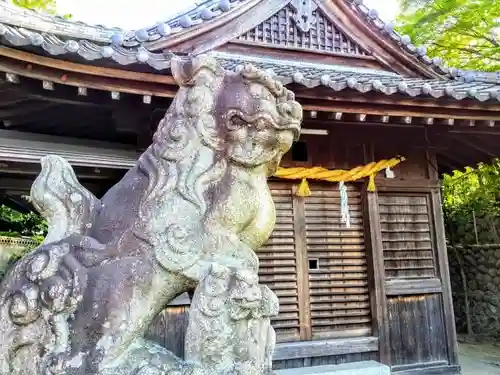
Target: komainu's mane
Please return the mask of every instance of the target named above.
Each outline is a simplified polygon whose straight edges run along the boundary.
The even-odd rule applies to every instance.
[[[213,186],[224,177],[228,165],[227,144],[224,144],[224,129],[227,125],[217,112],[217,102],[222,91],[233,89],[225,86],[226,75],[239,76],[245,83],[261,85],[274,96],[279,115],[287,113],[287,103],[294,100],[294,94],[267,73],[250,65],[237,69],[236,73],[224,71],[213,57],[201,56],[191,59],[183,60],[175,57],[172,62],[172,73],[180,88],[176,96],[154,135],[152,144],[139,159],[138,167],[148,178],[148,187],[141,203],[141,211],[145,214],[152,212],[151,208],[165,202],[171,194],[178,194],[198,208],[201,218],[207,209],[204,194],[209,186]],[[290,129],[298,136],[301,124],[288,122],[285,115],[280,117],[281,121],[273,121],[272,125],[278,130]],[[249,114],[247,119],[251,124],[253,114]],[[236,92],[230,95],[240,94]]]
[[[199,65],[191,67],[192,71],[191,76],[186,76],[181,62],[173,63],[172,70],[180,88],[169,109],[159,124],[158,128],[153,137],[153,143],[139,159],[139,169],[149,177],[148,189],[141,205],[149,206],[159,200],[163,200],[170,193],[175,191],[202,211],[206,210],[203,196],[204,186],[208,181],[212,182],[221,178],[225,169],[225,159],[216,160],[215,155],[219,148],[217,141],[218,137],[218,129],[214,111],[216,103],[218,88],[224,78],[224,71],[220,70],[215,62],[210,59],[202,58],[193,61]],[[204,168],[195,168],[201,158],[212,161]]]

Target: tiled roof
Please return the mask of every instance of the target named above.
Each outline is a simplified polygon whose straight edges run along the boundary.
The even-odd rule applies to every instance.
[[[152,26],[134,31],[128,31],[122,34],[115,34],[112,41],[116,44],[122,44],[128,47],[139,46],[148,42],[155,42],[199,25],[208,22],[212,21],[223,15],[236,10],[242,6],[255,0],[207,0],[202,2],[198,2],[162,23],[158,23]]]
[[[125,47],[108,43],[98,43],[87,40],[78,40],[66,38],[52,34],[37,32],[26,28],[13,26],[0,22],[0,41],[4,41],[11,45],[19,47],[26,46],[34,46],[42,49],[52,55],[66,55],[76,54],[89,61],[103,59],[111,59],[122,65],[127,65],[135,63],[146,63],[155,69],[160,70],[164,70],[170,68],[170,57],[166,56],[162,53],[156,53],[148,51],[142,46],[130,48]]]
[[[48,15],[37,12],[19,8],[5,1],[0,1],[0,34],[10,43],[16,46],[32,45],[41,47],[46,51],[55,55],[70,53],[76,53],[88,60],[110,58],[123,65],[139,62],[145,62],[157,69],[168,69],[168,62],[159,55],[148,49],[148,43],[166,40],[171,36],[204,23],[212,21],[255,0],[206,0],[196,3],[165,21],[143,29],[126,31],[119,28],[111,28],[99,25],[91,25],[81,22],[69,21],[61,17]],[[431,58],[427,56],[425,47],[412,45],[410,36],[401,35],[394,30],[394,25],[381,20],[376,10],[368,8],[361,0],[345,0],[370,24],[374,25],[383,34],[398,44],[406,51],[441,74],[446,74],[452,77],[461,76],[474,76],[475,81],[484,80],[491,82],[493,76],[478,72],[462,72],[456,69],[445,67],[439,57]],[[495,76],[495,82],[500,83],[500,78]]]
[[[52,34],[67,39],[72,39],[79,40],[83,39],[98,43],[109,43],[113,35],[124,32],[120,29],[107,27],[100,25],[91,25],[80,21],[68,20],[59,16],[45,14],[41,12],[18,7],[6,1],[0,1],[0,23],[6,26],[8,25],[15,28],[31,30],[46,34]]]
[[[326,87],[336,91],[355,90],[361,93],[378,92],[387,95],[399,94],[414,97],[453,98],[459,100],[468,98],[481,101],[496,100],[500,101],[500,85],[495,82],[483,82],[474,80],[472,76],[461,77],[451,80],[406,78],[397,74],[371,69],[347,68],[339,66],[316,64],[307,64],[274,59],[254,58],[222,53],[213,53],[227,70],[236,70],[245,64],[249,62],[258,67],[267,71],[287,85],[293,83],[302,85],[309,88]]]
[[[183,11],[162,22],[137,30],[124,30],[120,28],[111,28],[99,25],[92,25],[82,22],[71,21],[58,16],[54,16],[27,9],[22,9],[4,1],[0,1],[0,22],[16,27],[24,28],[57,35],[64,38],[83,39],[93,42],[120,45],[130,48],[167,38],[172,35],[213,20],[220,16],[236,10],[242,6],[256,0],[208,0],[201,2],[197,2]]]
[[[196,5],[161,24],[134,32],[100,26],[93,26],[18,8],[5,2],[0,2],[0,41],[15,46],[35,46],[53,55],[78,55],[87,60],[111,59],[122,65],[141,63],[147,64],[157,70],[169,70],[171,54],[151,51],[146,48],[149,42],[153,42],[186,29],[215,19],[220,16],[254,0],[209,0]],[[371,92],[379,92],[388,95],[397,93],[410,96],[448,97],[458,99],[470,98],[482,101],[493,100],[500,100],[500,74],[462,71],[444,68],[439,59],[430,59],[425,53],[425,48],[413,46],[408,37],[397,34],[391,25],[383,22],[374,11],[366,7],[361,0],[346,0],[359,12],[365,16],[368,21],[425,63],[432,66],[441,73],[448,73],[451,79],[436,80],[408,79],[393,73],[383,71],[360,69],[318,64],[309,64],[265,58],[224,54],[216,54],[226,69],[235,69],[240,65],[250,61],[255,65],[272,72],[285,84],[296,83],[310,88],[324,86],[337,91],[352,89],[362,93]]]
[[[427,48],[424,46],[416,46],[412,44],[410,36],[406,35],[402,35],[395,31],[392,23],[383,21],[378,15],[377,10],[368,8],[363,2],[363,0],[347,0],[355,10],[361,14],[368,23],[373,25],[389,38],[397,43],[407,52],[414,56],[423,63],[433,68],[437,72],[441,74],[453,74],[455,68],[448,68],[443,65],[442,59],[438,57],[430,58],[427,54]]]
[[[166,21],[147,28],[134,31],[127,31],[117,28],[107,28],[103,26],[94,26],[79,22],[69,21],[61,17],[52,16],[17,7],[9,3],[0,1],[0,39],[14,46],[33,46],[38,47],[53,55],[77,54],[87,60],[111,59],[122,65],[127,65],[135,63],[146,63],[158,70],[168,69],[170,65],[170,59],[160,52],[155,52],[147,48],[148,43],[155,42],[187,29],[215,19],[219,16],[238,9],[242,5],[255,0],[209,0],[194,5],[190,8]]]

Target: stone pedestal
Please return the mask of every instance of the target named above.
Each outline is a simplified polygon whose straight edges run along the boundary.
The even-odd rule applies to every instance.
[[[309,367],[304,368],[275,370],[276,375],[391,375],[390,367],[374,361],[365,361],[363,362],[358,362],[346,364]]]

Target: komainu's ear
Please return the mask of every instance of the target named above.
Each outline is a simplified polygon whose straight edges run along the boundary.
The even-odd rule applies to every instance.
[[[215,76],[224,77],[224,70],[218,63],[216,59],[207,55],[200,55],[195,57],[188,57],[174,56],[171,61],[171,68],[172,74],[176,82],[180,86],[190,86],[196,84],[196,79],[200,72],[207,70]]]

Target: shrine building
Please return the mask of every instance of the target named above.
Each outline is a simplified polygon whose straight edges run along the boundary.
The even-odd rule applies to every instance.
[[[261,278],[280,298],[280,314],[273,322],[278,342],[274,356],[275,369],[302,367],[373,360],[390,366],[393,375],[460,374],[440,192],[440,177],[445,173],[491,160],[500,154],[500,80],[495,74],[462,71],[448,67],[438,58],[428,58],[425,48],[413,45],[409,37],[401,35],[360,0],[207,0],[163,22],[132,31],[96,26],[22,9],[0,1],[0,197],[3,204],[27,208],[24,198],[40,169],[40,156],[58,153],[70,161],[83,184],[99,197],[118,180],[151,142],[153,132],[178,90],[169,68],[172,55],[213,54],[227,70],[238,70],[246,62],[266,70],[293,91],[304,109],[303,133],[282,162],[282,169],[269,181],[277,208],[277,226],[266,246],[258,251]],[[151,328],[148,335],[182,357],[188,300],[182,297],[166,309]]]

